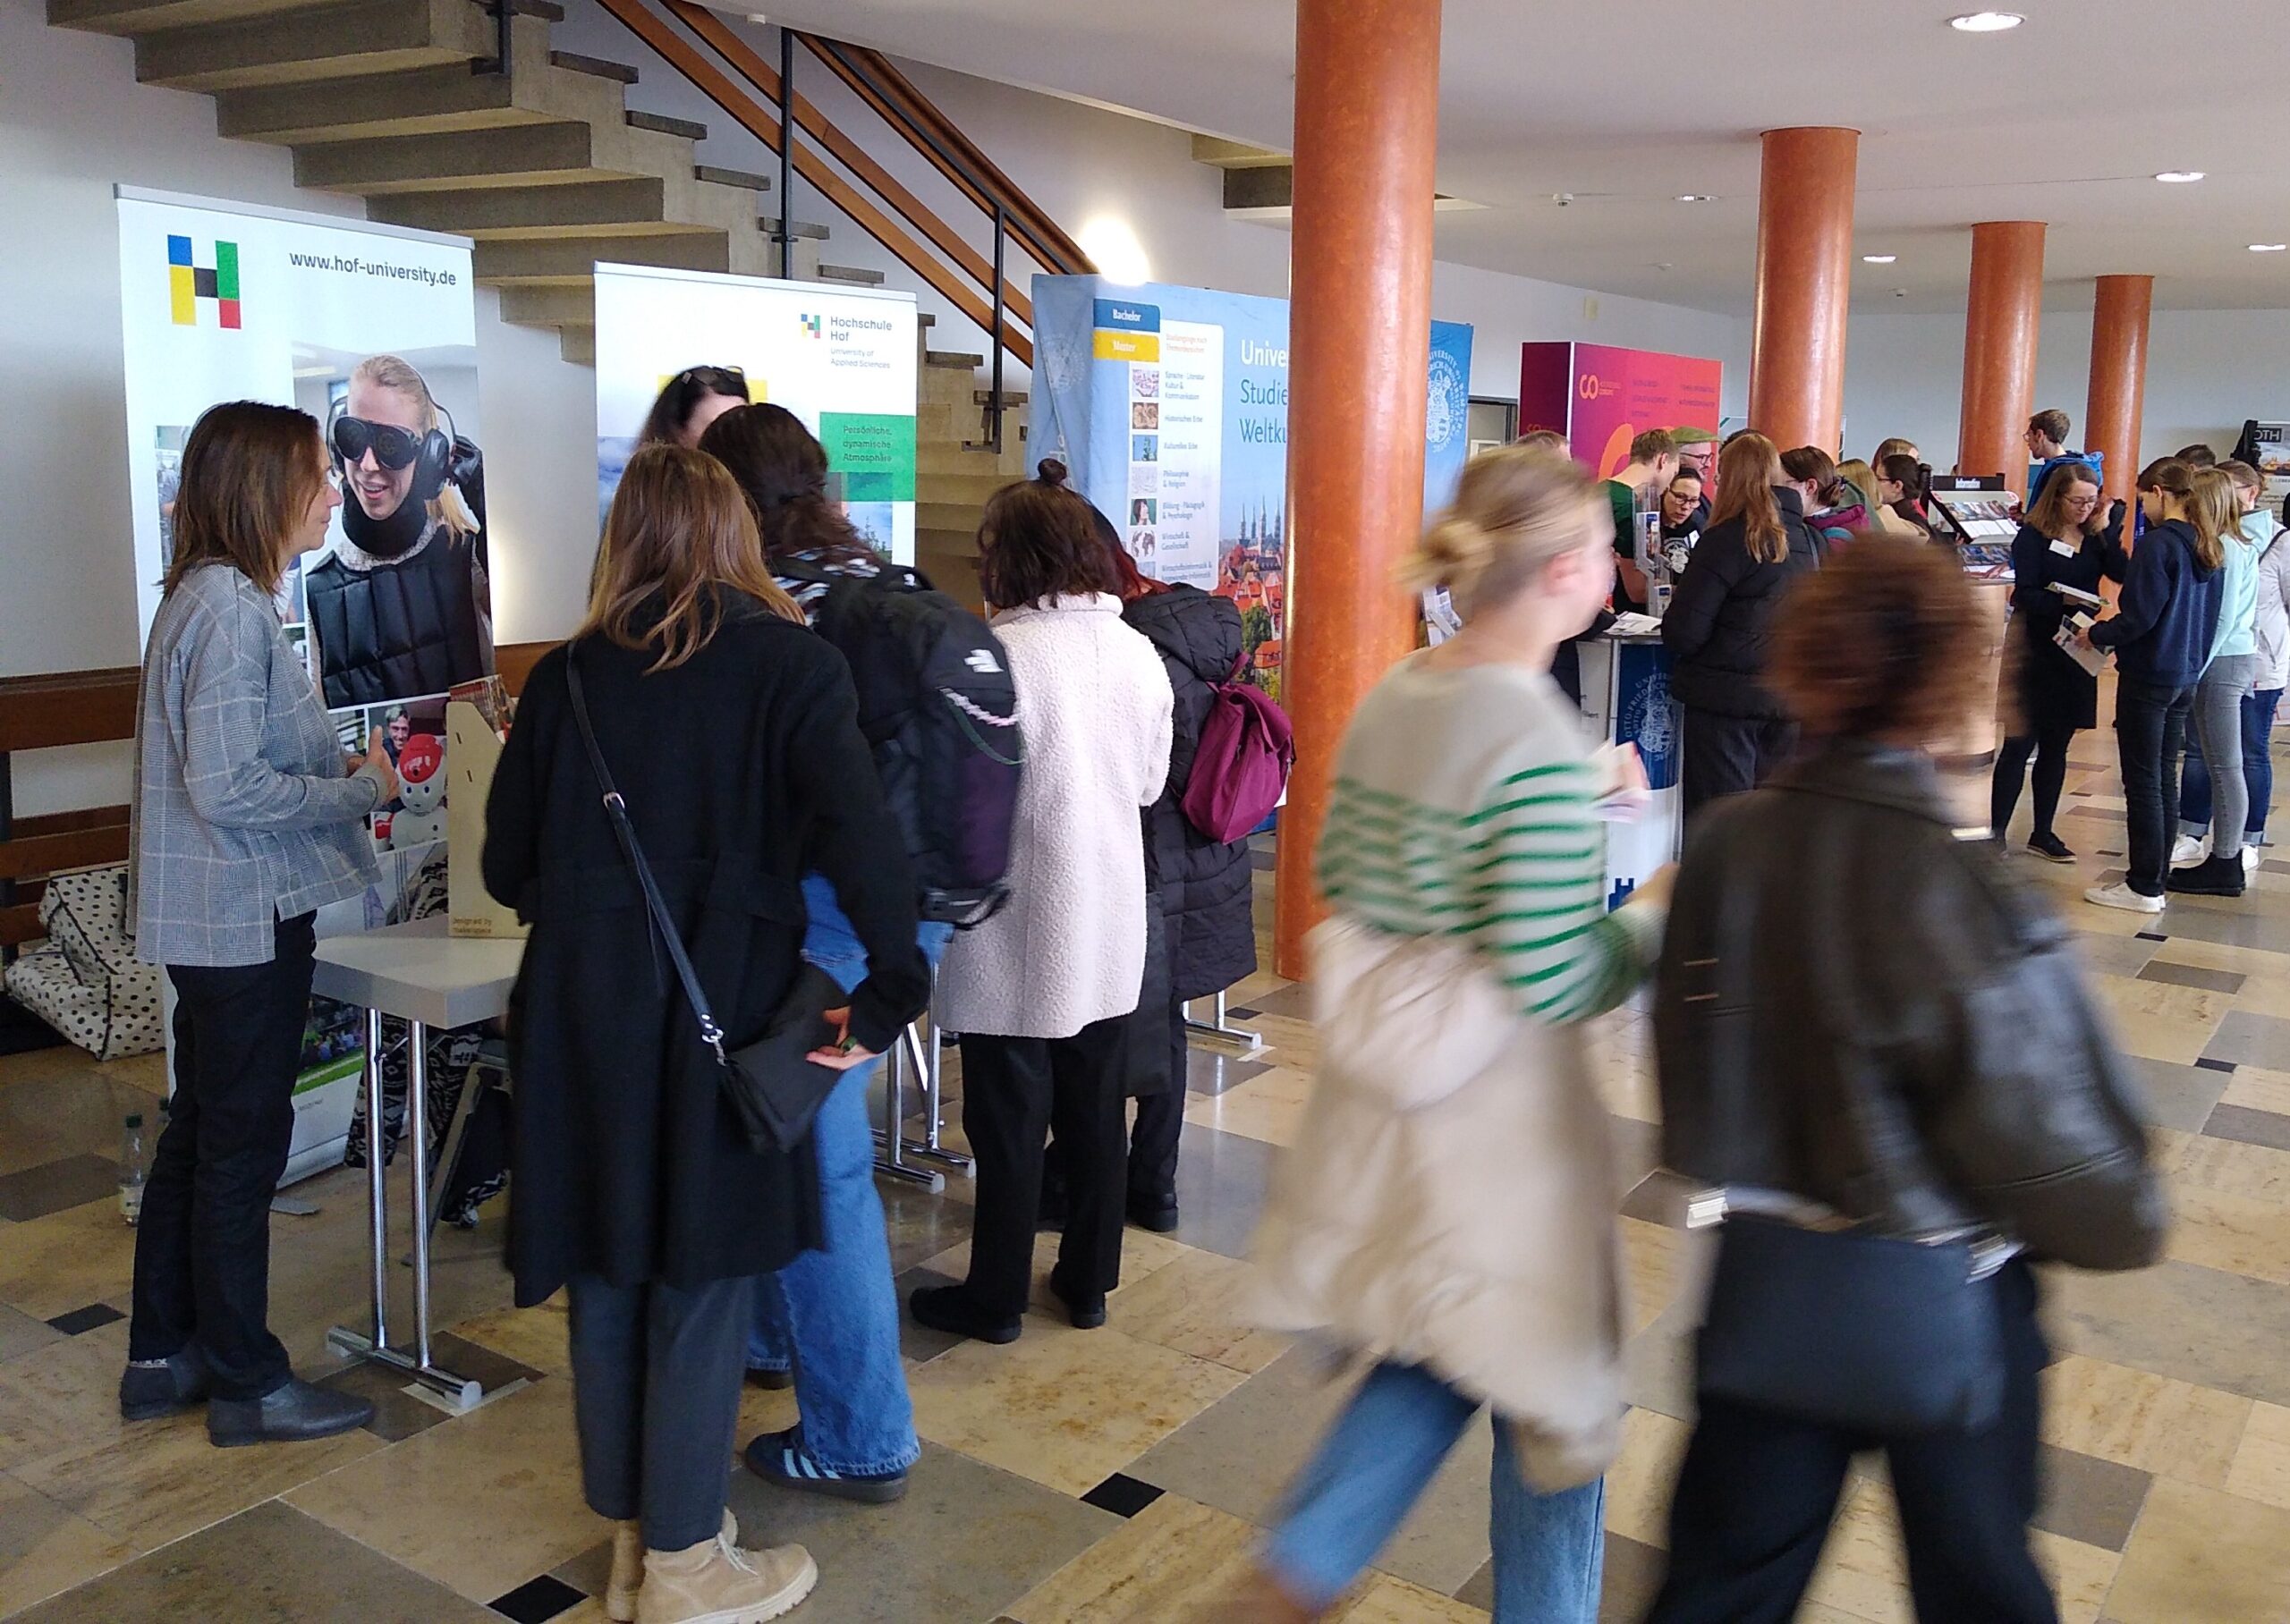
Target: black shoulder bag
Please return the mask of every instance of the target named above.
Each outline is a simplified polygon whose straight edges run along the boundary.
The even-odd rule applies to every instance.
[[[847,997],[827,974],[805,960],[789,993],[758,1042],[729,1050],[634,833],[623,799],[608,773],[586,706],[575,649],[568,648],[566,670],[571,706],[608,819],[642,892],[650,926],[664,942],[702,1037],[717,1060],[722,1094],[738,1119],[751,1148],[759,1154],[787,1151],[802,1142],[818,1111],[841,1078],[843,1073],[808,1060],[809,1053],[838,1040],[825,1011],[847,1004]]]

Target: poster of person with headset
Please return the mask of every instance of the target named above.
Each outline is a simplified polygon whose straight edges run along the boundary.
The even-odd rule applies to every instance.
[[[419,369],[397,355],[374,353],[359,361],[326,416],[327,449],[344,498],[339,512],[341,532],[323,558],[306,571],[307,612],[325,704],[332,709],[436,694],[494,670],[489,579],[486,547],[482,453],[460,433]]]

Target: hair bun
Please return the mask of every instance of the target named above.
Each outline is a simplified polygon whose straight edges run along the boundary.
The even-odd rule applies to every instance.
[[[1041,483],[1064,489],[1068,475],[1067,466],[1057,458],[1044,458],[1037,466],[1038,476]]]

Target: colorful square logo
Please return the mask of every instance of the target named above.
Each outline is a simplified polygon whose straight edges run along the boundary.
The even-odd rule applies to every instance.
[[[238,244],[218,240],[214,245],[215,265],[204,267],[195,263],[191,238],[172,233],[168,238],[168,261],[172,321],[175,326],[199,326],[199,300],[215,300],[219,327],[238,330],[242,326]]]
[[[805,313],[800,318],[802,326],[807,335],[814,339],[821,338],[823,332],[823,320],[821,316]]]

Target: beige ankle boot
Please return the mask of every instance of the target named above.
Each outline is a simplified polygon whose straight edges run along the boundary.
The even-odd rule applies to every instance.
[[[638,1624],[766,1624],[788,1613],[809,1595],[818,1580],[818,1567],[804,1548],[793,1544],[765,1550],[742,1550],[734,1544],[737,1526],[727,1510],[723,1530],[716,1538],[678,1552],[646,1551],[635,1617]]]
[[[644,1552],[638,1522],[632,1520],[614,1523],[611,1569],[604,1602],[606,1617],[615,1624],[632,1624],[638,1615],[639,1595],[644,1573]]]

